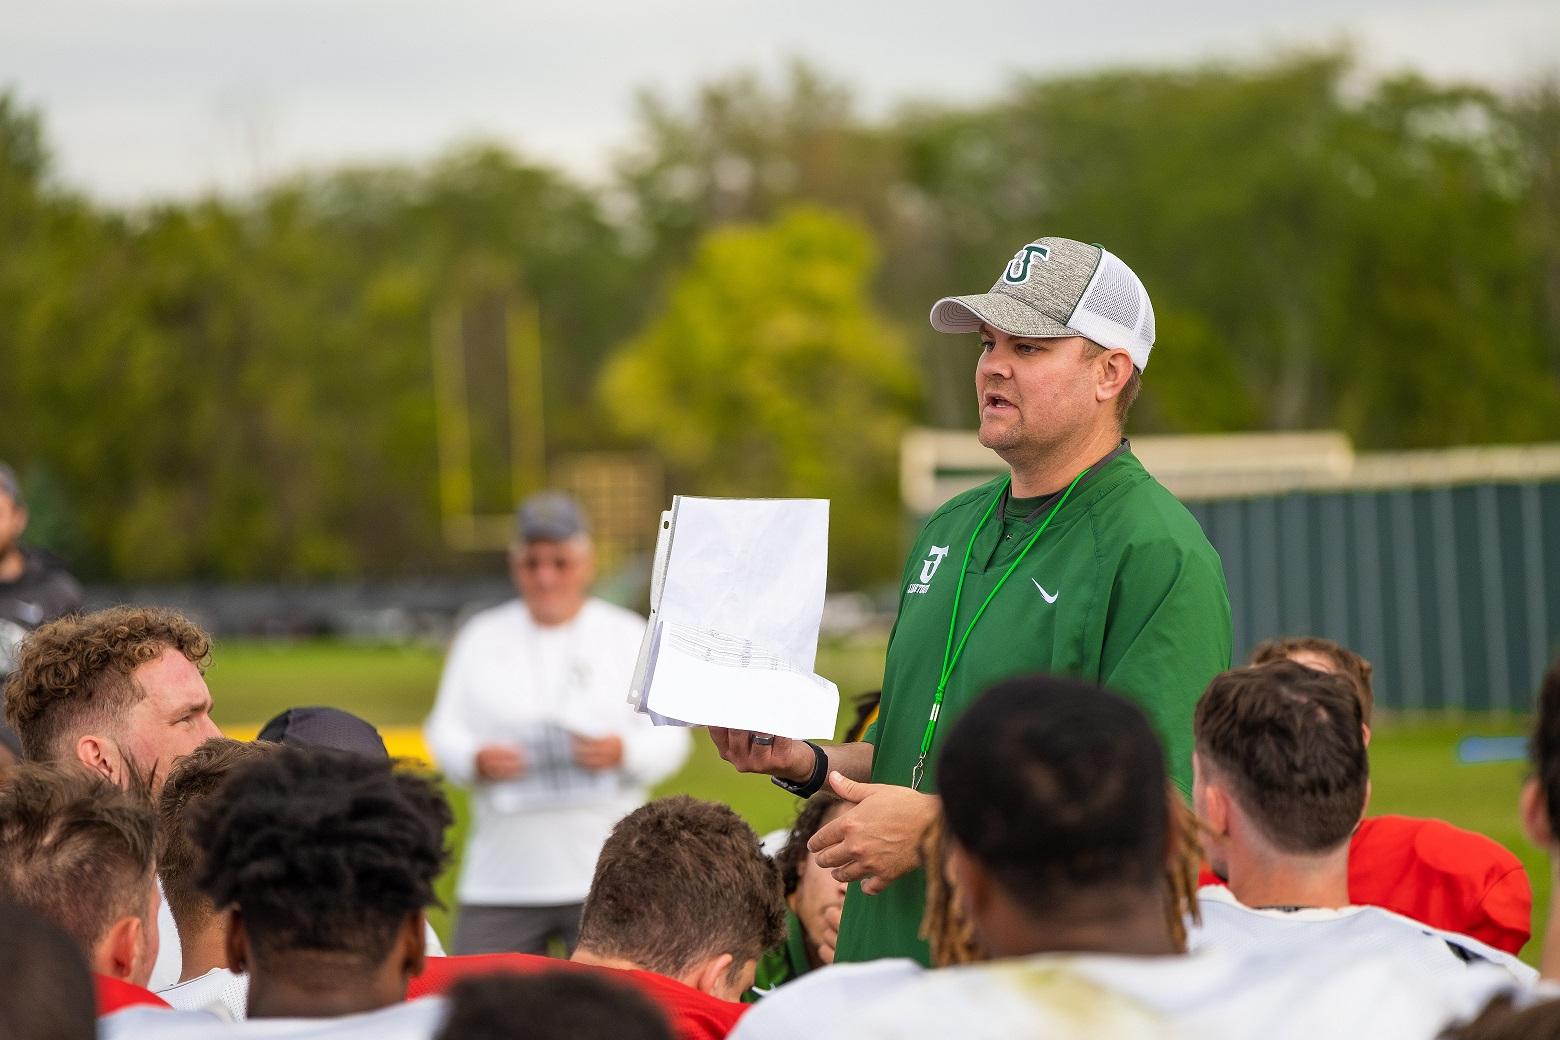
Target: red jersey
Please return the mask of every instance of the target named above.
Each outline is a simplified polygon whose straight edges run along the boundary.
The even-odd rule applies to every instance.
[[[427,957],[424,973],[410,980],[407,999],[444,993],[459,979],[466,976],[503,972],[529,973],[553,970],[584,970],[608,972],[635,987],[663,1011],[674,1033],[682,1040],[723,1040],[749,1005],[718,999],[670,978],[646,971],[585,966],[542,956],[518,954],[490,954],[452,957]]]
[[[1532,894],[1529,879],[1518,857],[1490,837],[1439,820],[1388,815],[1363,819],[1351,842],[1349,857],[1349,890],[1351,902],[1383,907],[1437,928],[1467,935],[1516,956],[1531,936]]]
[[[1517,956],[1531,936],[1532,893],[1526,870],[1514,853],[1487,836],[1434,819],[1386,815],[1363,819],[1350,843],[1348,884],[1350,903],[1382,907],[1436,928],[1465,935]],[[1198,884],[1225,884],[1204,866]]]
[[[98,1016],[103,1016],[127,1007],[142,1005],[169,1007],[166,1001],[145,988],[103,974],[93,973],[93,979],[96,995]]]

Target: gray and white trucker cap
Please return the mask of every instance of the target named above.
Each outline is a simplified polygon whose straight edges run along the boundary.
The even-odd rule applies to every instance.
[[[1045,237],[1021,247],[987,294],[943,297],[931,308],[930,323],[941,333],[963,333],[977,330],[983,323],[1010,335],[1037,338],[1083,336],[1106,348],[1126,350],[1138,371],[1145,369],[1155,336],[1154,314],[1146,289],[1130,267],[1104,248],[1064,238]]]

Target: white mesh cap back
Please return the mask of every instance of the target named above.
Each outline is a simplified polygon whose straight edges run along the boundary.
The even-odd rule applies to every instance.
[[[1150,299],[1141,281],[1127,265],[1107,250],[1101,249],[1101,260],[1066,324],[1080,334],[1108,348],[1126,349],[1138,370],[1145,369],[1155,338],[1155,321]]]

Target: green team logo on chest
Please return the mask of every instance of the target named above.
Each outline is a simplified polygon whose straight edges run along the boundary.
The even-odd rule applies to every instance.
[[[930,584],[942,561],[949,554],[950,546],[932,546],[927,557],[923,562],[919,582],[911,583],[906,590],[906,594],[925,594],[929,589]]]

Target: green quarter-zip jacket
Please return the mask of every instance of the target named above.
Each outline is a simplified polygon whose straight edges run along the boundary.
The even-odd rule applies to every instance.
[[[1081,481],[976,624],[948,682],[920,791],[937,792],[936,752],[968,704],[988,686],[1016,675],[1043,672],[1090,680],[1129,696],[1144,710],[1164,744],[1171,777],[1184,794],[1190,790],[1193,711],[1206,683],[1232,663],[1231,611],[1221,561],[1192,515],[1125,450],[1118,450]],[[1004,476],[944,503],[925,523],[909,556],[900,587],[900,605],[887,653],[879,719],[866,738],[875,745],[872,782],[909,786],[943,664],[961,561],[982,516],[1007,483]],[[909,955],[927,963],[927,947],[917,936],[924,903],[924,874],[919,870],[899,879],[880,895],[864,897],[856,884],[848,892],[837,952],[840,962]],[[975,539],[956,620],[954,643],[1059,497],[1001,501]]]

